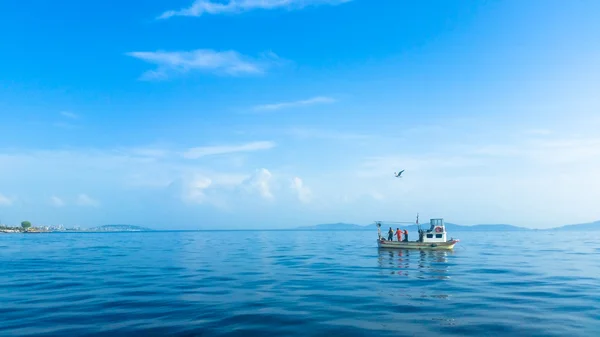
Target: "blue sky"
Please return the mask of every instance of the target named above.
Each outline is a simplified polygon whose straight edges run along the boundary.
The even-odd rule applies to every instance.
[[[281,228],[340,221],[366,224],[375,220],[412,220],[418,211],[422,218],[441,217],[458,224],[505,223],[540,228],[600,219],[600,132],[600,26],[598,1],[577,1],[565,6],[564,1],[464,1],[289,0],[85,2],[70,0],[59,3],[37,0],[27,2],[7,1],[0,4],[0,158],[0,218],[1,222],[93,226],[109,223],[130,223],[159,228]],[[392,173],[406,168],[403,179],[395,179]]]

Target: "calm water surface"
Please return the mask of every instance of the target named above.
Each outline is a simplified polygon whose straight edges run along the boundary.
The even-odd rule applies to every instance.
[[[0,235],[0,336],[147,336],[166,335],[189,336],[551,336],[600,336],[600,234],[536,232],[527,238],[518,233],[451,233],[462,240],[453,252],[389,251],[376,248],[376,232],[163,232],[149,233]]]

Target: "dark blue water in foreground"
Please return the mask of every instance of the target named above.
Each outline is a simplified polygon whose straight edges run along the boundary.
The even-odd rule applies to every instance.
[[[450,233],[462,240],[453,252],[390,251],[377,249],[374,232],[159,232],[155,233],[0,235],[0,335],[6,336],[97,336],[146,336],[169,335],[192,336],[545,336],[600,336],[600,234],[533,232],[526,237],[519,233]]]

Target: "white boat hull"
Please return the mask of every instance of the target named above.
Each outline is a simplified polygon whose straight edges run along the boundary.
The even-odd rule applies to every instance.
[[[382,239],[377,239],[378,247],[383,248],[408,249],[436,250],[452,250],[459,240],[455,239],[450,241],[442,242],[429,242],[407,241],[390,241]]]

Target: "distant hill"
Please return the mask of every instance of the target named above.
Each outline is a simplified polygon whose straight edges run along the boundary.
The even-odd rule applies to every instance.
[[[554,228],[551,230],[564,231],[591,231],[600,230],[600,221],[595,222],[579,224],[573,224]]]
[[[145,227],[130,225],[115,224],[117,225],[107,225],[91,228],[90,227],[89,231],[104,232],[110,232],[131,231],[151,231],[153,230]]]
[[[526,231],[531,230],[526,228],[503,224],[482,224],[470,226],[461,225],[450,223],[445,223],[446,228],[450,231]],[[298,230],[316,230],[329,231],[333,230],[356,231],[371,231],[376,230],[376,226],[374,224],[366,225],[362,225],[343,223],[336,223],[334,224],[322,224],[311,226],[306,226],[295,228]],[[382,229],[386,229],[390,227],[394,228],[400,228],[408,230],[410,232],[416,232],[418,229],[417,224],[409,225],[387,224],[383,222]],[[429,229],[429,223],[421,224],[423,229]]]
[[[505,224],[479,224],[470,226],[460,225],[449,223],[445,223],[447,230],[466,231],[528,231],[532,229],[530,229],[511,225]]]
[[[461,232],[472,231],[496,231],[500,232],[511,231],[531,231],[532,229],[505,224],[480,224],[468,226],[466,225],[460,225],[446,222],[445,225],[449,231],[457,231]],[[336,223],[334,224],[322,224],[311,226],[299,227],[295,230],[315,230],[330,231],[334,230],[345,231],[369,231],[376,230],[375,224],[362,225],[343,223]],[[542,230],[565,231],[600,231],[600,221],[596,221],[594,222],[568,225],[547,229],[539,229]],[[410,232],[414,232],[418,230],[417,225],[410,225],[390,224],[382,223],[382,230],[386,231],[388,227],[405,229]],[[429,223],[421,224],[423,229],[429,229]]]

